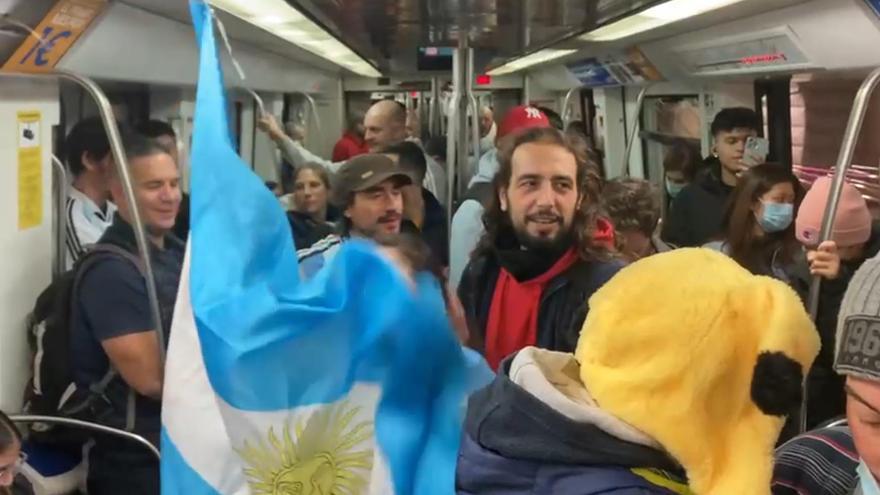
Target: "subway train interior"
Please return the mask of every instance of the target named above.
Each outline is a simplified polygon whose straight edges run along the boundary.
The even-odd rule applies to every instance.
[[[701,158],[716,154],[711,123],[723,108],[751,108],[757,117],[756,143],[767,161],[791,171],[806,191],[816,179],[836,171],[860,192],[875,220],[880,212],[880,97],[872,91],[880,78],[880,0],[209,0],[228,99],[227,113],[233,146],[241,159],[282,198],[294,189],[283,164],[291,162],[265,122],[267,118],[300,141],[297,148],[329,161],[339,141],[378,101],[393,100],[406,112],[406,133],[446,170],[437,194],[449,225],[476,172],[474,155],[482,155],[511,110],[538,107],[557,128],[579,131],[604,180],[628,178],[647,180],[661,198],[657,232],[666,224],[673,202],[664,163],[673,147],[685,145]],[[69,133],[84,119],[101,116],[105,102],[121,127],[134,128],[145,121],[158,120],[173,128],[181,191],[188,193],[200,57],[188,0],[0,0],[0,189],[0,254],[4,258],[0,289],[0,406],[25,432],[42,423],[29,420],[23,399],[34,378],[34,355],[43,352],[29,331],[37,298],[71,266],[68,231],[77,227],[69,211],[75,172],[68,163]],[[34,494],[85,492],[85,467],[77,463],[67,478],[44,476],[17,463]],[[125,438],[124,427],[114,433],[154,455],[160,454],[147,440]],[[252,493],[368,493],[359,491],[258,491]]]

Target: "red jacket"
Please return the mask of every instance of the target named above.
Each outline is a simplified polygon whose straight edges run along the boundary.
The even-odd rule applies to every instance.
[[[333,148],[332,159],[335,162],[345,161],[355,156],[368,153],[369,149],[364,140],[359,136],[353,133],[347,131],[343,135],[337,142]]]

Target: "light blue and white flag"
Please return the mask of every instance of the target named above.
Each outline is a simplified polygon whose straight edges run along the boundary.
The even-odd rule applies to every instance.
[[[192,230],[171,333],[165,374],[162,444],[162,494],[183,494],[448,495],[454,493],[454,473],[466,395],[492,377],[482,358],[460,347],[447,321],[440,288],[430,276],[417,277],[415,289],[369,242],[349,241],[326,268],[310,281],[300,281],[289,225],[274,196],[237,156],[230,139],[222,77],[209,10],[203,2],[192,1],[191,9],[201,52],[191,164]]]

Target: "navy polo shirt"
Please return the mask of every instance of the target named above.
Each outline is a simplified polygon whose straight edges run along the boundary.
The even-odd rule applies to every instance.
[[[74,321],[71,327],[71,363],[73,378],[79,388],[86,388],[100,381],[110,368],[109,358],[102,346],[102,342],[117,337],[155,330],[144,277],[130,260],[110,254],[102,254],[103,258],[90,266],[80,281],[75,303]],[[161,249],[151,245],[151,259],[156,280],[162,319],[161,325],[167,341],[184,254],[184,244],[171,236],[165,238],[165,248]],[[113,244],[137,254],[133,230],[118,214],[114,222],[98,243]],[[149,430],[157,429],[160,421],[160,402],[139,395],[136,408],[137,422]],[[128,389],[121,377],[116,376],[107,389],[106,395],[121,415],[111,419],[111,423],[123,422]]]

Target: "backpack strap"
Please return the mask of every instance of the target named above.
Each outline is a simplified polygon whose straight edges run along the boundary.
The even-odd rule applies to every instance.
[[[104,243],[99,243],[92,246],[77,264],[71,299],[72,308],[71,315],[75,314],[77,305],[79,285],[89,269],[100,261],[113,257],[122,258],[133,264],[141,275],[145,277],[146,271],[145,265],[141,259],[127,250],[114,244]],[[87,408],[94,399],[103,396],[107,388],[114,378],[118,375],[118,372],[111,364],[102,379],[89,387],[90,399],[70,411],[74,413],[79,412]],[[126,431],[134,431],[136,412],[136,395],[133,387],[128,387],[128,394],[126,406]],[[155,323],[161,326],[161,322]]]

